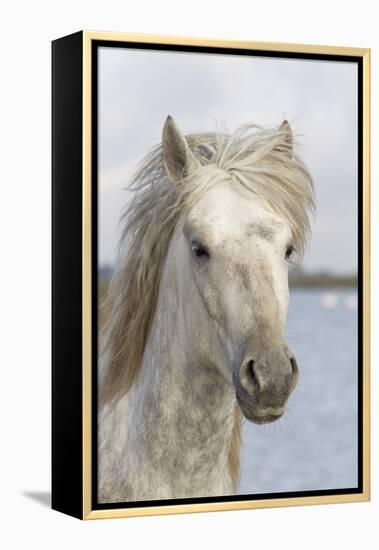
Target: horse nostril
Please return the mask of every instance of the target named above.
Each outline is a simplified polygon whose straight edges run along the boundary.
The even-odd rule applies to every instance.
[[[254,386],[258,386],[258,381],[254,368],[255,365],[254,360],[250,360],[247,365],[247,376],[250,381]]]
[[[291,368],[292,370],[292,374],[295,375],[298,373],[298,367],[297,362],[294,356],[293,355],[290,359]]]

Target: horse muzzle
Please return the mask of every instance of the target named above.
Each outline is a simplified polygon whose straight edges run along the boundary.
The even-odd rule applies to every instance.
[[[286,346],[282,349],[268,351],[253,355],[248,355],[242,362],[239,369],[234,370],[233,379],[236,391],[236,397],[243,414],[248,420],[257,424],[262,424],[272,422],[280,418],[284,413],[288,399],[295,387],[298,379],[298,366],[295,358]]]

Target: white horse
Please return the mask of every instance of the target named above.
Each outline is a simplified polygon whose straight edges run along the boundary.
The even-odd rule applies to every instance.
[[[133,180],[136,196],[123,216],[120,259],[110,286],[107,303],[108,321],[103,338],[103,367],[100,378],[99,453],[99,503],[212,496],[234,494],[238,485],[241,412],[249,420],[258,424],[271,422],[281,417],[298,378],[298,366],[285,338],[285,324],[288,301],[288,260],[292,255],[302,256],[309,227],[309,214],[314,205],[312,180],[304,165],[293,153],[292,132],[286,120],[275,130],[264,130],[254,125],[243,126],[231,135],[212,133],[184,136],[169,116],[164,126],[162,143],[143,160]]]

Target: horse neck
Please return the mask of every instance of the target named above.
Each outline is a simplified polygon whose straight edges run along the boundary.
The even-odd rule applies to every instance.
[[[129,449],[134,448],[138,456],[144,460],[144,476],[151,492],[151,486],[157,487],[156,498],[220,494],[232,491],[228,469],[228,460],[235,417],[234,413],[235,399],[232,387],[214,365],[200,360],[196,352],[197,341],[189,336],[183,308],[187,307],[176,277],[177,270],[169,265],[163,271],[156,311],[145,350],[143,363],[134,391],[133,417],[129,426],[138,426],[137,430],[131,427]],[[187,285],[186,295],[190,300],[191,288]],[[195,345],[191,347],[191,339]],[[149,471],[152,476],[149,481]]]

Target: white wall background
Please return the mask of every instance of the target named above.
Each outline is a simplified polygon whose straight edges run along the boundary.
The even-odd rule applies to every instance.
[[[373,499],[371,503],[131,519],[82,523],[53,511],[25,493],[47,494],[50,481],[50,112],[50,40],[83,28],[90,29],[201,36],[236,39],[361,46],[372,47],[372,169],[372,250],[378,250],[378,115],[379,70],[378,63],[379,40],[377,31],[375,3],[368,0],[359,2],[320,0],[310,3],[302,0],[218,2],[161,0],[130,2],[110,0],[106,2],[86,1],[45,2],[35,0],[31,2],[14,2],[2,6],[0,112],[1,169],[0,205],[1,243],[1,302],[2,336],[0,390],[1,451],[0,456],[1,519],[0,544],[5,548],[113,548],[234,548],[245,547],[275,549],[376,548],[377,540],[379,451],[378,446],[378,338],[373,339],[372,371],[373,403],[373,444],[372,457]],[[378,331],[378,290],[375,284],[372,292],[373,314],[373,335]],[[372,281],[378,280],[378,253],[373,256]]]

